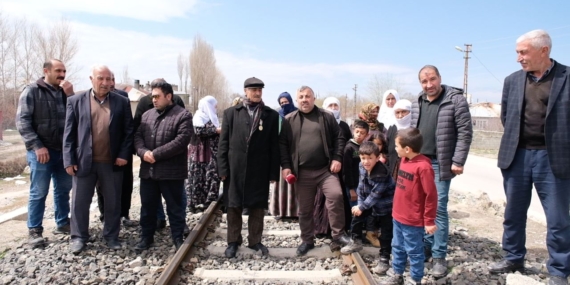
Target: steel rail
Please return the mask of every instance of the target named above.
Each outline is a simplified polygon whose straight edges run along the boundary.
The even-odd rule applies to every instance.
[[[198,222],[193,228],[190,233],[176,253],[168,265],[167,265],[155,284],[160,285],[179,284],[178,280],[179,276],[178,271],[181,264],[186,258],[194,244],[200,241],[205,236],[208,226],[211,224],[215,217],[217,212],[221,209],[222,204],[221,200],[222,196],[216,201],[211,203]]]

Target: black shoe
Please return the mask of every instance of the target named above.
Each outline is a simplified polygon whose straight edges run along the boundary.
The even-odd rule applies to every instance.
[[[558,276],[553,276],[551,275],[548,282],[548,285],[568,285],[568,281],[567,278],[562,277]]]
[[[145,237],[141,237],[140,239],[135,246],[135,250],[139,250],[140,251],[149,249],[154,241],[152,237],[150,238]]]
[[[156,228],[157,230],[161,230],[165,228],[166,226],[166,220],[157,220],[157,224]]]
[[[353,239],[351,239],[348,235],[344,234],[338,238],[334,240],[336,242],[342,245],[342,246],[346,246],[353,243]]]
[[[510,273],[516,271],[524,272],[524,261],[522,262],[515,263],[505,259],[502,260],[502,261],[494,263],[488,266],[489,272],[494,274],[505,273]]]
[[[132,227],[137,226],[137,222],[133,220],[130,220],[129,217],[121,217],[121,222],[123,226],[128,227]]]
[[[183,234],[184,238],[188,237],[190,233],[190,230],[187,224],[186,225],[185,223],[184,228]]]
[[[236,255],[238,247],[238,243],[236,242],[230,242],[226,250],[225,251],[225,256],[228,258],[234,258]]]
[[[179,238],[179,239],[174,240],[174,244],[176,249],[176,251],[178,251],[182,245],[184,241],[184,240]]]
[[[65,235],[69,235],[70,233],[70,224],[68,224],[61,227],[56,227],[56,229],[52,232],[54,235],[58,235],[60,234]]]
[[[121,242],[117,239],[108,239],[110,240],[106,240],[105,243],[108,248],[114,250],[119,250],[123,247],[122,246]]]
[[[298,247],[296,252],[297,256],[301,256],[306,255],[308,251],[314,248],[314,243],[310,243],[302,242],[302,244]]]
[[[433,266],[430,272],[431,275],[435,278],[441,278],[447,275],[447,263],[445,259],[446,258],[433,258]]]
[[[85,244],[83,240],[79,239],[72,239],[71,242],[70,248],[72,253],[76,255],[83,251],[85,247]]]
[[[29,231],[29,235],[28,244],[35,248],[36,247],[40,247],[45,245],[45,241],[42,235],[43,231],[43,229],[39,228],[30,228]]]
[[[249,246],[247,247],[253,250],[257,251],[261,250],[261,252],[263,256],[267,256],[269,253],[269,252],[266,246],[265,247],[262,243],[258,243],[252,246]]]

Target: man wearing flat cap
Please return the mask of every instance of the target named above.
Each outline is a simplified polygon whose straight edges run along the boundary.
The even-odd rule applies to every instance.
[[[253,77],[244,81],[244,89],[246,97],[241,103],[224,110],[218,153],[218,170],[223,183],[223,196],[224,204],[227,208],[227,237],[228,247],[225,252],[226,257],[231,258],[235,257],[238,248],[242,243],[242,208],[249,208],[248,231],[248,247],[256,251],[261,251],[262,255],[268,255],[268,249],[260,242],[263,230],[265,210],[268,206],[269,187],[270,183],[279,180],[280,160],[278,141],[279,123],[279,114],[271,108],[264,105],[262,98],[262,90],[265,84],[260,79]]]

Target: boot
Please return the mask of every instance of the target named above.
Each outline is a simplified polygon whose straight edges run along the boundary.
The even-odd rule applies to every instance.
[[[43,233],[43,229],[39,228],[30,228],[29,231],[29,235],[28,244],[35,248],[36,247],[44,246],[45,245],[45,241],[42,235]]]
[[[380,248],[380,241],[379,241],[377,232],[369,231],[367,231],[366,235],[366,239],[373,247]]]

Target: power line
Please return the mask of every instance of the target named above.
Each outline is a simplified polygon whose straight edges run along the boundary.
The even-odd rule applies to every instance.
[[[485,69],[500,83],[502,82],[486,67],[473,51],[471,51],[471,53]]]

